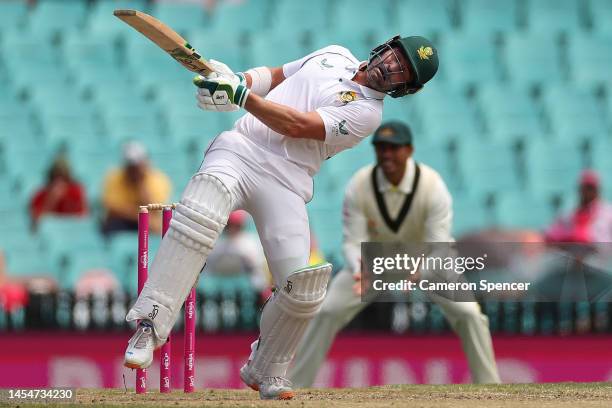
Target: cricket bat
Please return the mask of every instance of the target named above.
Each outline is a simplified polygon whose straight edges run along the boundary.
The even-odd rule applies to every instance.
[[[203,75],[207,75],[215,71],[212,67],[188,42],[172,29],[162,22],[147,14],[136,10],[124,9],[116,9],[113,14],[127,24],[134,28],[162,49],[178,62],[191,71]]]

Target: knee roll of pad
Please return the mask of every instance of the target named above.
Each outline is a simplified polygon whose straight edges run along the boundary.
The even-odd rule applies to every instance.
[[[218,178],[208,174],[201,173],[195,175],[190,181],[184,192],[183,197],[177,206],[171,222],[171,229],[167,232],[184,245],[199,252],[209,253],[225,225],[232,205],[229,191]]]
[[[327,263],[305,268],[295,272],[287,278],[285,284],[277,293],[278,297],[276,301],[279,307],[288,314],[296,318],[306,319],[311,318],[317,313],[325,297],[329,280],[331,273],[331,264]]]

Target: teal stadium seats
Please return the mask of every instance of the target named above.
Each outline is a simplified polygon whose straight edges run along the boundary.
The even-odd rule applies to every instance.
[[[210,24],[211,28],[221,31],[227,31],[227,27],[235,27],[241,34],[250,35],[255,35],[271,26],[272,5],[272,1],[268,0],[246,0],[238,3],[234,2],[218,2],[210,12]]]
[[[501,193],[509,191],[520,192],[523,186],[520,178],[518,153],[514,145],[506,141],[485,141],[473,139],[461,141],[458,146],[458,161],[460,165],[466,191],[477,197],[494,197]]]
[[[25,147],[35,147],[43,140],[40,136],[40,129],[39,129],[32,111],[28,105],[20,99],[5,96],[9,93],[0,97],[0,104],[0,148]]]
[[[145,91],[150,91],[156,88],[158,84],[169,79],[175,80],[180,79],[187,81],[191,81],[194,75],[191,71],[187,70],[145,37],[136,33],[134,33],[125,39],[125,51],[124,49],[125,62],[131,76],[139,87]]]
[[[310,34],[325,32],[332,30],[335,23],[332,19],[332,2],[325,0],[310,0],[308,1],[282,1],[275,4],[273,17],[271,23],[273,31],[281,36],[294,32]]]
[[[476,232],[488,227],[492,224],[492,217],[489,211],[487,211],[484,200],[480,197],[472,196],[468,194],[461,194],[453,197],[453,221],[452,232],[455,238],[466,234]]]
[[[416,35],[424,36],[436,40],[444,33],[452,30],[454,23],[455,16],[454,3],[452,0],[409,0],[397,2],[396,9],[392,14],[392,20],[397,28],[397,33],[403,36]]]
[[[126,95],[122,98],[114,99],[112,102],[108,101],[99,107],[104,126],[105,133],[117,141],[133,138],[145,138],[148,140],[160,140],[165,131],[161,120],[159,107],[152,101],[146,100],[135,95]]]
[[[186,38],[191,44],[208,59],[221,61],[230,67],[234,72],[243,71],[250,68],[248,58],[248,47],[246,47],[246,41],[245,36],[236,31],[223,31],[207,28],[192,28]],[[187,84],[188,83],[193,87],[190,81],[183,81]]]
[[[0,37],[4,31],[22,27],[25,22],[27,15],[28,4],[22,0],[5,0],[0,3]]]
[[[612,65],[612,34],[607,33],[605,34],[592,33],[591,35],[585,35],[576,34],[568,39],[568,61],[570,69],[570,74],[572,79],[576,85],[591,88],[596,88],[610,85],[610,68]]]
[[[502,74],[500,68],[500,62],[498,52],[492,39],[475,34],[456,33],[458,34],[448,35],[438,44],[440,55],[444,55],[453,64],[440,64],[438,81],[442,80],[454,84],[474,87],[483,84],[493,84],[500,81]]]
[[[551,33],[556,35],[560,35],[577,32],[583,28],[584,22],[584,9],[581,7],[584,1],[574,0],[526,0],[526,7],[527,27],[530,32]]]
[[[43,244],[43,248],[49,256],[49,262],[52,268],[59,273],[58,281],[69,288],[74,283],[72,279],[68,279],[72,273],[69,269],[72,257],[79,256],[83,254],[95,254],[105,250],[105,245],[104,240],[99,232],[99,227],[96,219],[89,217],[73,217],[47,216],[42,218],[38,229],[38,233]]]
[[[299,42],[294,38],[281,36],[271,31],[256,34],[252,37],[246,51],[248,54],[250,65],[255,66],[269,66],[276,67],[300,58],[315,50],[307,49],[306,42]],[[277,51],[281,49],[284,50],[281,54]]]
[[[153,4],[150,13],[158,19],[170,27],[184,37],[191,30],[200,28],[206,26],[208,22],[206,10],[203,3],[159,2]],[[192,41],[189,37],[187,41]]]
[[[136,90],[137,86],[131,72],[122,65],[118,65],[110,67],[103,65],[95,65],[95,64],[85,69],[76,70],[72,69],[72,74],[74,81],[76,87],[84,91],[89,98],[95,98],[97,93],[111,94],[115,90],[125,89],[130,93],[139,93],[139,89]],[[103,88],[103,91],[98,91]]]
[[[0,53],[11,82],[18,92],[23,88],[30,86],[35,78],[39,78],[41,74],[41,67],[44,67],[44,73],[46,81],[61,82],[67,82],[69,77],[68,73],[64,66],[58,46],[52,42],[49,36],[39,32],[30,32],[26,30],[14,30],[3,33],[1,42],[2,48]]]
[[[428,91],[416,94],[409,103],[414,106],[420,120],[420,132],[427,135],[434,135],[438,138],[446,139],[451,138],[463,139],[474,137],[482,132],[482,121],[479,117],[475,104],[465,96],[464,92],[452,87],[445,87],[433,85]]]
[[[83,31],[66,31],[66,38],[62,41],[61,52],[67,66],[72,70],[74,74],[79,75],[80,71],[93,69],[98,71],[102,69],[107,69],[111,70],[119,64],[119,57],[117,48],[104,37],[92,34],[83,34]]]
[[[519,2],[514,0],[506,1],[474,0],[466,0],[468,1],[457,2],[460,8],[461,32],[481,34],[485,38],[494,38],[497,36],[502,35],[511,37],[512,33],[518,28],[519,16],[519,10],[518,6]]]
[[[521,194],[511,193],[502,195],[496,200],[495,213],[495,225],[502,228],[517,229],[529,229],[542,230],[552,222],[554,217],[554,213],[552,204],[549,198],[541,195],[535,196],[528,194]]]
[[[449,141],[438,140],[434,138],[431,139],[416,135],[414,149],[413,157],[417,162],[421,162],[431,167],[440,174],[451,191],[456,191],[461,189],[462,180],[460,175],[456,170],[456,162],[452,155]]]
[[[569,87],[563,83],[553,87],[549,87],[545,90],[543,98],[548,116],[552,129],[552,136],[556,139],[562,141],[566,140],[571,141],[577,139],[584,142],[596,140],[601,137],[605,137],[608,129],[603,103],[593,92],[583,88],[575,87]]]
[[[360,32],[376,32],[382,27],[389,27],[392,22],[392,13],[393,15],[392,2],[389,0],[381,0],[377,1],[376,7],[373,8],[369,0],[339,0],[333,5],[332,14],[336,18],[330,23],[331,33],[351,33],[359,35]],[[393,27],[394,32],[396,33],[397,28]]]
[[[131,293],[136,293],[137,287],[137,255],[138,235],[136,231],[124,231],[113,234],[110,239],[108,245],[109,257],[114,261],[113,269],[118,280],[126,292]]]
[[[583,168],[586,166],[586,161],[582,150],[581,150],[579,141],[550,143],[542,140],[528,144],[525,153],[529,188],[533,195],[540,195],[544,197],[561,197],[568,194],[573,194],[575,190],[575,181]]]
[[[415,108],[418,104],[409,102],[409,100],[398,98],[399,99],[388,100],[384,102],[383,115],[383,122],[393,120],[399,120],[409,124],[414,134],[421,133],[420,130],[422,125],[418,110]]]
[[[509,139],[516,140],[534,140],[541,139],[546,132],[542,121],[541,110],[526,89],[515,86],[503,86],[489,85],[480,87],[478,91],[478,99],[486,121],[487,133],[491,139],[505,140]]]
[[[506,71],[509,78],[515,85],[519,86],[523,85],[527,86],[556,84],[564,80],[567,75],[567,71],[562,58],[559,45],[551,35],[536,33],[538,34],[520,35],[515,35],[506,39],[504,50]],[[539,68],[537,70],[533,69],[535,65]]]
[[[61,34],[67,27],[74,28],[79,28],[83,27],[87,10],[87,3],[82,1],[76,0],[57,1],[55,0],[38,0],[33,10],[29,15],[27,23],[27,29],[31,32],[50,37],[54,37]]]
[[[612,156],[612,140],[601,138],[594,142],[591,148],[591,158],[589,167],[594,168],[599,174],[601,181],[604,196],[609,200],[612,200],[612,160],[610,159]]]
[[[126,37],[135,34],[133,29],[127,25],[123,23],[113,16],[114,9],[134,9],[146,12],[148,11],[148,2],[145,0],[99,0],[94,2],[86,22],[85,31],[89,34],[105,39],[110,43],[114,43],[122,41]]]
[[[108,253],[104,247],[100,249],[73,251],[68,256],[65,266],[60,270],[59,279],[60,287],[64,289],[74,289],[78,281],[84,277],[87,273],[109,273],[116,277],[114,273],[114,265]],[[118,278],[117,283],[121,284]]]
[[[612,21],[612,3],[607,0],[587,0],[587,16],[592,26],[593,31],[601,34],[605,33],[612,34],[612,27],[609,22]]]

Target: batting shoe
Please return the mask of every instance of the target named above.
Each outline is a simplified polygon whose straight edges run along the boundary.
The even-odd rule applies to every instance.
[[[143,369],[149,367],[153,360],[153,354],[155,347],[155,336],[151,324],[145,322],[141,322],[135,334],[131,338],[128,343],[124,358],[124,366],[133,369]]]
[[[294,393],[291,382],[285,378],[281,377],[264,377],[262,381],[259,384],[259,388],[260,398],[263,400],[288,400],[293,399]]]
[[[259,391],[259,382],[258,375],[250,369],[250,360],[242,366],[240,370],[240,377],[243,382],[254,391]]]

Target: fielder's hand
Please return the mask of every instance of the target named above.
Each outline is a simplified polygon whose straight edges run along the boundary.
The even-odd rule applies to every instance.
[[[210,75],[209,77],[196,76],[193,81],[198,88],[196,96],[200,108],[205,110],[220,111],[234,111],[244,106],[250,92],[246,85],[244,75],[231,73],[231,75],[219,74]]]

